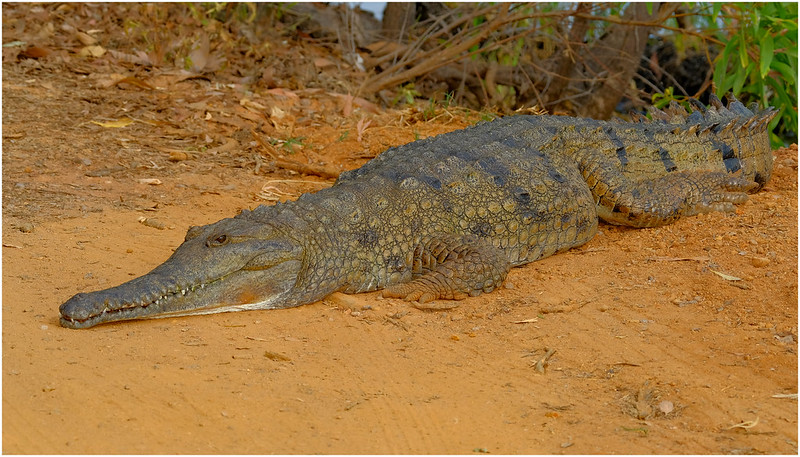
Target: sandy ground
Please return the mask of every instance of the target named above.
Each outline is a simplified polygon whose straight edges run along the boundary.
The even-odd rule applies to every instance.
[[[797,393],[797,148],[778,150],[773,180],[734,214],[707,214],[658,229],[634,230],[601,225],[599,235],[585,246],[511,271],[506,289],[460,302],[458,308],[425,312],[375,293],[335,297],[300,308],[118,323],[85,330],[67,330],[58,325],[58,306],[77,292],[109,287],[149,271],[169,256],[189,226],[210,223],[248,208],[330,185],[331,180],[289,172],[273,165],[269,155],[337,170],[355,168],[387,147],[466,126],[477,118],[444,110],[427,122],[413,110],[343,115],[342,97],[312,90],[244,95],[240,89],[165,73],[148,76],[156,90],[107,83],[118,75],[99,61],[77,67],[58,52],[46,59],[19,59],[3,48],[3,205],[2,236],[3,452],[14,453],[797,453],[797,400],[779,396]],[[244,130],[248,126],[264,137],[303,138],[299,148],[279,142],[268,153]],[[100,125],[126,116],[136,121],[118,128]],[[258,114],[258,106],[279,107],[284,116]]]

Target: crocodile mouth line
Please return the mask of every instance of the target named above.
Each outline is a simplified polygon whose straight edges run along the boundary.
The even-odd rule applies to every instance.
[[[137,310],[143,312],[151,306],[158,306],[163,304],[176,298],[181,298],[200,290],[204,289],[208,286],[224,279],[224,277],[218,279],[189,286],[176,288],[164,292],[159,296],[154,299],[148,301],[142,300],[125,300],[120,303],[111,304],[109,299],[105,300],[104,307],[102,311],[90,315],[85,318],[81,319],[66,316],[62,313],[61,320],[67,322],[73,326],[85,326],[95,321],[118,320],[114,318],[123,315],[125,319],[140,318],[149,318],[168,317],[174,314],[190,314],[193,310],[187,309],[160,312],[151,315],[139,314]],[[203,310],[213,308],[213,306],[202,308]]]

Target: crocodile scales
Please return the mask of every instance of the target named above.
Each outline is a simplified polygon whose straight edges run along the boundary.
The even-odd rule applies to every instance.
[[[62,326],[84,328],[111,321],[255,309],[285,308],[311,303],[337,291],[353,293],[383,289],[384,296],[423,302],[439,299],[460,299],[491,291],[502,284],[509,269],[587,243],[597,232],[598,221],[637,227],[666,225],[684,216],[713,211],[731,211],[767,182],[773,167],[767,127],[777,111],[747,108],[731,96],[727,108],[714,96],[708,108],[693,100],[691,114],[675,103],[663,111],[651,109],[651,120],[637,114],[633,122],[608,122],[562,116],[511,116],[390,149],[358,169],[343,173],[332,187],[287,203],[258,207],[209,225],[189,228],[184,242],[167,261],[146,275],[109,289],[75,295],[60,306]]]

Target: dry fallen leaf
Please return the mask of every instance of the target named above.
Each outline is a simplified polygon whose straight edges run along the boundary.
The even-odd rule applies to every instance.
[[[291,361],[291,360],[288,356],[275,352],[267,350],[266,352],[265,350],[264,356],[269,359],[275,361]]]
[[[93,37],[87,33],[86,32],[78,31],[76,34],[76,38],[85,46],[95,45],[97,43],[97,39]]]
[[[126,117],[115,121],[104,122],[94,121],[90,121],[93,123],[102,127],[109,128],[120,128],[125,127],[129,125],[134,122],[132,119]]]
[[[347,95],[341,95],[340,98],[342,100],[343,104],[342,112],[344,117],[348,117],[352,114],[353,110],[353,96],[349,94]]]
[[[203,35],[199,42],[195,44],[192,50],[189,54],[188,58],[190,62],[190,70],[196,73],[200,73],[204,71],[210,59],[210,45],[208,35]]]
[[[750,260],[751,265],[752,265],[759,268],[764,267],[770,264],[770,259],[766,257],[752,257]]]
[[[653,256],[646,259],[648,261],[663,261],[667,262],[680,261],[709,261],[710,257],[703,256],[687,257],[680,257],[658,256]]]
[[[147,218],[142,216],[138,218],[138,222],[146,226],[160,230],[165,230],[167,227],[165,223],[160,220],[152,218]]]
[[[335,63],[328,59],[324,58],[315,58],[314,60],[314,64],[317,68],[322,69],[330,67],[335,66]]]
[[[248,109],[262,111],[266,111],[267,107],[257,102],[251,100],[247,98],[242,98],[240,101],[240,105]]]
[[[732,425],[726,429],[729,430],[736,428],[741,428],[746,430],[755,427],[759,422],[759,417],[756,417],[756,419],[752,421],[747,421]]]
[[[284,111],[278,107],[273,105],[271,108],[270,113],[270,117],[277,119],[281,119],[285,117],[286,115],[285,111]]]
[[[329,92],[328,94],[339,98],[343,105],[343,113],[344,117],[348,117],[352,112],[354,108],[354,105],[368,112],[375,114],[380,113],[380,108],[379,106],[360,97],[355,97],[349,94],[338,94]]]
[[[210,73],[219,70],[226,59],[217,55],[211,53],[210,41],[208,35],[204,35],[194,46],[188,57],[190,65],[190,70],[195,73]]]
[[[37,59],[47,57],[52,51],[46,48],[35,46],[31,46],[26,49],[22,51],[18,54],[18,58],[24,58]]]
[[[181,151],[169,151],[169,156],[168,160],[172,162],[177,162],[187,160],[189,159],[189,155],[185,152]]]
[[[148,54],[142,51],[135,51],[135,54],[125,53],[111,49],[108,50],[112,57],[122,62],[133,63],[133,64],[142,65],[148,66],[153,65],[153,61]]]
[[[380,108],[379,106],[360,97],[355,97],[353,101],[358,106],[364,110],[371,113],[376,114],[380,113]]]
[[[130,76],[121,79],[113,83],[112,85],[128,84],[137,87],[144,89],[151,90],[155,89],[153,86],[146,82],[135,77]]]
[[[664,414],[668,414],[672,412],[674,410],[674,406],[673,402],[666,400],[660,402],[658,406],[660,411]]]
[[[714,270],[709,270],[712,272],[718,275],[724,279],[730,281],[740,281],[743,279],[734,276],[719,272]]]
[[[274,88],[266,91],[266,93],[285,97],[290,98],[299,98],[299,96],[295,93],[293,91],[281,88]]]
[[[772,395],[772,398],[784,398],[797,400],[798,398],[798,394],[796,393],[792,394],[778,394]]]
[[[397,55],[406,51],[408,47],[408,45],[403,44],[392,41],[378,41],[365,47],[371,52],[372,57],[380,57],[392,54]]]
[[[357,124],[357,139],[359,143],[361,143],[363,138],[363,134],[367,128],[368,128],[371,123],[371,120],[367,120],[366,118],[362,117]]]
[[[106,49],[101,46],[97,45],[90,46],[86,46],[79,51],[78,54],[79,57],[101,57],[106,53]]]

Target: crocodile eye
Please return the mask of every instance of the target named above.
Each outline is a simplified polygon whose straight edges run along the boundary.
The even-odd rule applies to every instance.
[[[227,235],[223,234],[219,235],[214,238],[209,238],[207,241],[207,246],[211,247],[215,247],[222,246],[228,243],[229,239],[228,239]]]

